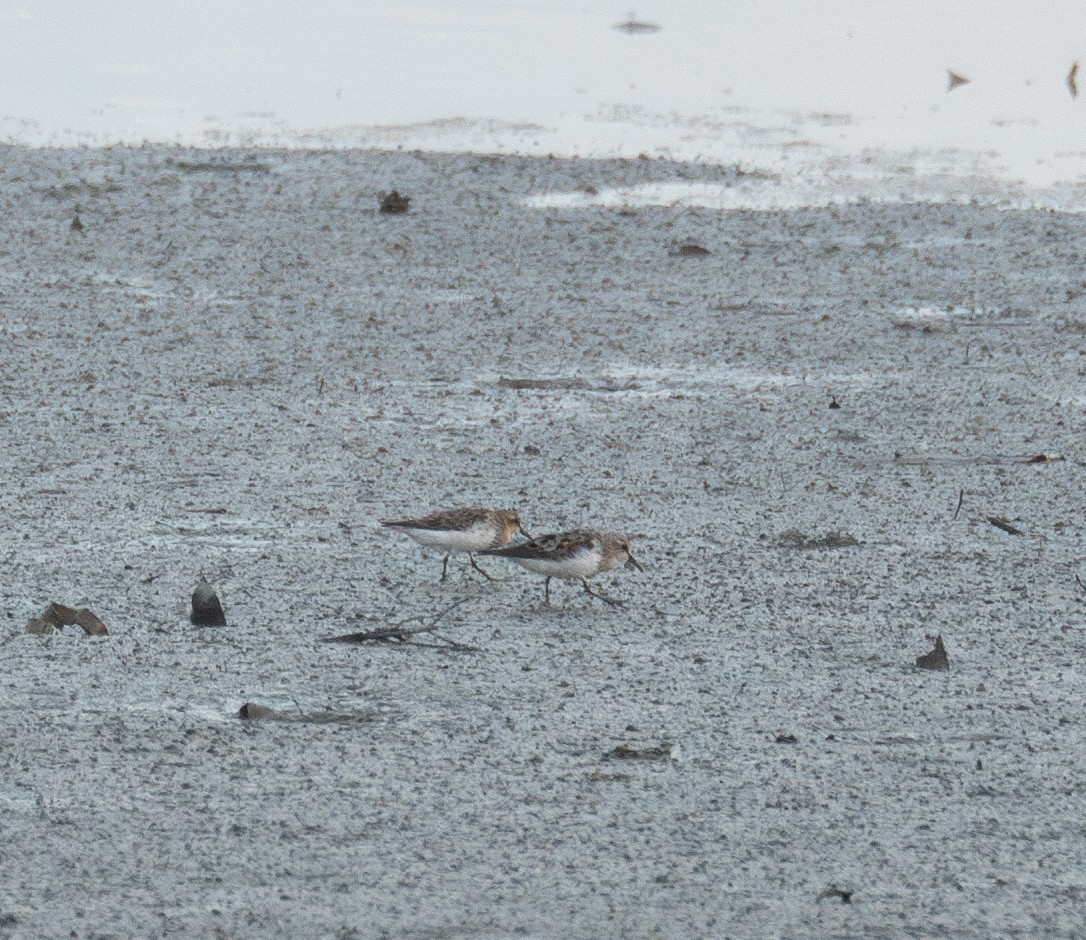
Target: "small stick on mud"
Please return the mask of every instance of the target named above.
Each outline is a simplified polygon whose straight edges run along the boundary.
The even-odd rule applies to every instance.
[[[422,617],[412,617],[392,625],[365,631],[333,637],[322,638],[322,642],[354,643],[377,642],[391,642],[467,652],[481,652],[480,648],[455,641],[435,632],[437,625],[447,614],[465,602],[468,598],[462,598],[444,609],[424,625],[411,627],[406,625],[418,622]],[[413,638],[421,634],[426,634],[441,642],[435,643],[421,642]]]
[[[1075,576],[1076,583],[1086,592],[1086,584],[1077,572]]]
[[[952,518],[952,522],[956,520],[962,508],[964,499],[964,488],[960,489],[958,502]]]
[[[1007,520],[1001,517],[992,515],[988,515],[986,518],[992,525],[1006,532],[1011,535],[1021,536],[1025,533],[1016,527]]]

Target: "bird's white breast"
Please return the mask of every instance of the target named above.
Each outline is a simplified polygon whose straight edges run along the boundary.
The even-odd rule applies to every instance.
[[[467,530],[439,530],[403,527],[403,531],[421,545],[449,552],[475,552],[491,546],[495,536],[494,528],[486,521],[480,521]]]
[[[527,570],[544,576],[572,580],[590,577],[598,572],[602,557],[602,551],[598,548],[584,548],[564,559],[547,559],[537,558],[533,559],[513,558]]]

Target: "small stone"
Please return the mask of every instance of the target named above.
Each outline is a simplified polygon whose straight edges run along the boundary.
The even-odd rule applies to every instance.
[[[842,888],[833,883],[820,893],[816,899],[819,903],[823,900],[837,898],[844,904],[851,904],[852,895],[856,892],[851,888]]]
[[[227,626],[227,621],[219,599],[210,584],[205,581],[201,581],[194,590],[192,597],[192,609],[189,621],[196,626]]]
[[[940,634],[934,638],[934,649],[930,652],[917,657],[916,664],[917,668],[932,670],[949,670],[949,659]]]
[[[401,196],[396,190],[392,190],[391,192],[383,196],[380,203],[380,212],[386,214],[400,214],[407,213],[409,209],[410,197]]]
[[[241,706],[237,715],[238,718],[245,720],[286,720],[285,716],[281,713],[271,708],[254,703],[248,702]]]

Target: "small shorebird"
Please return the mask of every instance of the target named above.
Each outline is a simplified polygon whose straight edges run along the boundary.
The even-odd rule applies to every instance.
[[[643,570],[631,553],[628,540],[621,535],[584,530],[573,530],[567,532],[547,534],[511,547],[484,550],[480,553],[508,558],[530,571],[545,576],[545,601],[549,605],[549,582],[554,577],[569,580],[579,580],[588,594],[614,606],[622,606],[621,602],[596,593],[589,587],[587,579],[601,572],[611,570],[623,562]]]
[[[495,580],[475,562],[474,553],[486,549],[498,549],[506,545],[517,532],[522,531],[517,511],[479,507],[467,507],[437,512],[418,518],[403,520],[380,520],[383,526],[401,530],[423,546],[445,551],[441,580],[445,581],[450,554],[454,552],[466,552],[473,568],[489,580]]]

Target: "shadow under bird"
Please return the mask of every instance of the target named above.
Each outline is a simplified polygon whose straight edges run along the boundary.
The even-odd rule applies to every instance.
[[[567,580],[580,580],[584,589],[589,595],[614,606],[622,606],[621,602],[595,592],[589,587],[587,579],[601,572],[610,570],[623,563],[644,570],[631,553],[628,539],[618,534],[583,530],[574,530],[566,532],[547,534],[520,544],[509,547],[483,550],[480,554],[499,556],[512,560],[528,570],[545,577],[545,601],[549,606],[549,584],[552,578]]]
[[[445,551],[441,579],[446,580],[450,555],[455,552],[467,553],[472,567],[489,580],[495,580],[475,562],[474,553],[506,546],[517,532],[523,532],[517,512],[509,509],[496,509],[481,507],[467,507],[436,512],[418,518],[403,520],[380,520],[381,525],[402,531],[423,546]]]

